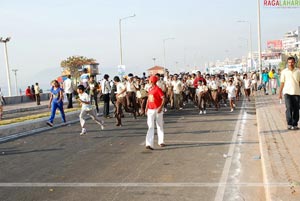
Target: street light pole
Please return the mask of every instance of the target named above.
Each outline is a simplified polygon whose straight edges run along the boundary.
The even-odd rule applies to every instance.
[[[135,14],[133,15],[122,18],[119,19],[119,37],[120,53],[120,65],[123,65],[123,59],[122,44],[122,32],[121,28],[122,28],[121,26],[122,20],[123,20],[137,16]]]
[[[244,23],[248,23],[249,25],[249,36],[250,50],[250,61],[251,59],[250,67],[250,71],[253,67],[253,63],[252,59],[253,61],[252,46],[252,27],[250,22],[249,21],[245,21],[239,20],[238,22]]]
[[[257,0],[257,5],[258,9],[257,7],[258,24],[258,59],[260,74],[262,74],[262,68],[261,53],[261,29],[260,14],[260,0]],[[261,78],[263,76],[260,76],[260,80]]]
[[[18,69],[12,69],[13,73],[14,71],[15,77],[15,86],[16,96],[18,96],[18,92],[17,79],[17,73]]]
[[[11,41],[10,40],[10,37],[8,37],[5,39],[4,40],[1,36],[0,38],[0,42],[4,43],[4,50],[5,56],[6,66],[7,74],[8,90],[9,96],[11,96],[11,84],[10,77],[9,64],[8,60],[7,47],[7,42]]]
[[[165,42],[168,40],[173,40],[176,38],[167,38],[163,39],[163,49],[164,53],[163,51],[164,55],[164,74],[167,68],[166,67],[166,51]]]

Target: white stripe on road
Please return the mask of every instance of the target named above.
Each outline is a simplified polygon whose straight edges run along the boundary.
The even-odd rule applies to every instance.
[[[238,134],[239,134],[242,124],[246,123],[246,119],[243,118],[247,117],[244,115],[245,112],[243,108],[244,108],[245,104],[245,100],[244,100],[241,108],[240,113],[237,119],[238,119],[237,123],[236,124],[234,133],[232,137],[231,144],[228,151],[227,155],[232,157],[228,157],[225,163],[220,181],[220,186],[219,186],[215,197],[215,201],[222,201],[223,199],[226,187],[226,185],[221,185],[222,184],[227,183],[229,173],[233,158],[232,156],[233,156],[236,144]]]
[[[208,182],[190,183],[139,183],[88,183],[81,182],[83,183],[0,183],[0,187],[220,187],[237,187],[235,186],[242,187],[288,187],[292,185],[289,183],[253,183],[249,182],[241,183],[212,183]]]

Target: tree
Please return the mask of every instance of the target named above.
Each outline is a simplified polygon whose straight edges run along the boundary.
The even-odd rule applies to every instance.
[[[84,65],[95,64],[96,62],[96,60],[92,58],[87,58],[83,56],[71,56],[61,62],[61,67],[62,67],[64,71],[69,72],[71,76],[77,79],[80,75],[80,73],[78,70]]]

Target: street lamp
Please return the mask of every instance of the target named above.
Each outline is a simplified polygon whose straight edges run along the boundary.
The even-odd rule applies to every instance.
[[[253,62],[252,59],[253,61],[252,50],[252,32],[251,23],[248,21],[240,20],[236,22],[243,23],[248,23],[249,25],[249,36],[250,50],[250,61],[251,59],[250,66],[250,70],[252,69],[253,65],[252,66]]]
[[[119,19],[119,35],[120,49],[120,65],[123,65],[123,60],[122,45],[122,37],[121,24],[122,20],[123,20],[137,16],[135,14],[133,15],[122,18]]]
[[[11,84],[10,77],[9,64],[8,60],[7,47],[7,42],[11,41],[10,40],[10,37],[8,37],[5,39],[1,37],[0,38],[0,42],[4,43],[4,50],[5,56],[6,66],[7,74],[8,88],[8,92],[10,97],[11,95]]]
[[[164,50],[163,48],[164,52],[164,74],[167,68],[166,67],[166,53],[165,42],[168,40],[173,40],[176,38],[167,38],[163,39],[163,46]]]
[[[156,58],[154,57],[152,58],[154,67],[156,65],[155,60],[156,62]]]
[[[18,92],[17,79],[17,73],[18,69],[12,69],[13,73],[14,71],[15,77],[15,86],[16,96],[18,96]]]

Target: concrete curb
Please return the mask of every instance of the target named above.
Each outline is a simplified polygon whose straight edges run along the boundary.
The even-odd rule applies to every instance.
[[[15,123],[7,125],[4,125],[0,127],[0,131],[1,135],[0,139],[0,143],[2,143],[24,137],[55,128],[79,122],[79,115],[81,110],[80,109],[77,111],[69,112],[65,114],[66,116],[67,123],[55,123],[56,122],[60,122],[61,120],[60,114],[56,115],[55,120],[54,118],[54,126],[52,127],[46,126],[46,122],[49,118],[50,117],[37,118],[39,119],[25,121],[23,122]],[[101,107],[103,107],[103,103],[99,103],[100,115],[103,115]],[[23,108],[27,110],[32,110],[32,106],[31,108]],[[114,113],[111,107],[110,109],[110,113]],[[90,119],[92,117],[86,117],[86,119]],[[40,109],[40,106],[36,106],[39,107]]]
[[[51,128],[46,125],[46,121],[50,118],[48,117],[44,117],[42,118],[37,119],[33,120],[30,120],[22,122],[6,125],[0,127],[0,131],[1,135],[0,142],[3,142],[17,138],[26,136],[34,133],[43,131],[48,130]],[[66,113],[67,124],[70,123],[78,122],[79,121],[79,117],[80,110],[72,112]],[[60,118],[61,118],[59,114],[55,117],[54,123],[55,122],[61,121]],[[66,125],[62,123],[58,123],[53,127],[58,127],[64,125]]]
[[[46,105],[39,105],[41,106],[30,107],[24,108],[20,108],[8,110],[4,110],[3,113],[4,115],[9,114],[17,113],[21,112],[32,111],[36,110],[45,109],[49,107]]]
[[[264,145],[266,144],[262,134],[262,127],[260,119],[261,115],[262,117],[261,111],[258,107],[257,109],[257,99],[255,103],[256,105],[256,112],[257,124],[258,134],[259,144],[261,156],[261,161],[263,176],[263,180],[264,184],[268,184],[269,182],[268,177],[269,179],[270,175],[268,175],[268,168],[270,171],[270,163],[266,163],[271,159],[269,159],[267,151],[264,149]],[[271,201],[270,194],[270,190],[268,187],[264,187],[265,193],[266,201]]]

